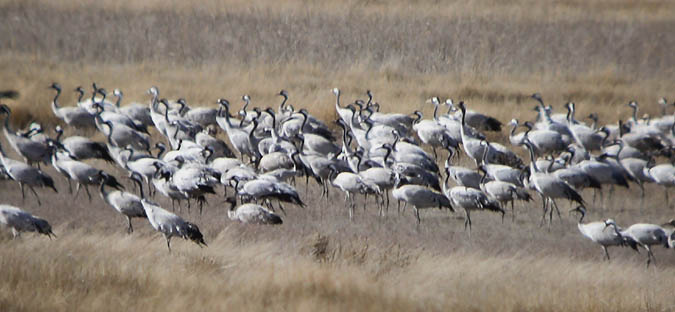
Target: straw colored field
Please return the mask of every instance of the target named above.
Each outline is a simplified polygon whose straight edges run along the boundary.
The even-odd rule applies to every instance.
[[[303,107],[327,122],[335,119],[333,87],[342,88],[344,103],[365,97],[366,88],[373,91],[383,110],[409,113],[421,108],[428,117],[433,108],[424,102],[432,96],[465,100],[470,108],[493,115],[505,123],[512,118],[533,120],[531,93],[538,92],[559,112],[566,100],[576,101],[580,120],[594,110],[606,124],[629,116],[628,100],[639,100],[641,113],[658,114],[656,101],[660,96],[672,97],[672,78],[675,71],[673,2],[665,1],[596,0],[592,1],[432,1],[198,1],[27,1],[1,0],[0,5],[0,89],[18,89],[21,93],[19,100],[6,100],[13,112],[12,126],[20,127],[35,119],[50,128],[57,123],[49,107],[53,92],[46,87],[56,80],[64,86],[61,105],[75,105],[75,86],[89,87],[93,80],[107,89],[120,88],[125,93],[124,102],[149,102],[146,90],[155,84],[167,99],[186,98],[189,104],[214,106],[217,98],[228,98],[236,107],[242,94],[250,94],[256,107],[279,106],[278,90],[287,89],[294,107]],[[418,229],[409,208],[398,214],[395,203],[381,219],[372,202],[350,222],[339,191],[333,191],[328,204],[318,200],[318,186],[297,181],[299,191],[308,208],[288,207],[283,226],[274,227],[243,226],[226,220],[222,195],[211,197],[203,215],[183,209],[177,213],[200,226],[210,247],[204,248],[175,239],[170,255],[163,239],[143,220],[134,220],[134,235],[124,235],[126,220],[103,203],[94,189],[91,203],[82,195],[74,202],[58,172],[46,169],[58,182],[59,194],[37,190],[45,204],[39,208],[31,194],[23,202],[16,182],[0,181],[0,202],[20,206],[51,221],[59,238],[53,240],[28,234],[15,241],[3,230],[0,235],[0,311],[140,310],[176,311],[213,309],[309,311],[323,310],[415,310],[674,311],[675,257],[672,251],[656,247],[657,266],[645,270],[646,253],[611,248],[612,262],[603,261],[601,248],[581,236],[576,227],[577,217],[564,214],[549,227],[539,227],[542,203],[534,202],[518,208],[515,221],[477,212],[471,237],[464,231],[462,214],[436,210],[422,211],[422,224]],[[664,206],[662,189],[649,185],[645,209],[639,210],[638,189],[617,190],[602,210],[599,202],[589,205],[588,222],[611,217],[624,226],[639,222],[662,223],[674,217],[673,208]],[[96,161],[95,165],[123,178],[125,172]],[[491,136],[503,142],[507,132]],[[591,202],[592,193],[584,193],[584,198]],[[9,151],[4,137],[0,142]]]

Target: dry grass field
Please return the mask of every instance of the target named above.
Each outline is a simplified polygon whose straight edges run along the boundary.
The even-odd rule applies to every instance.
[[[147,89],[155,84],[169,100],[184,96],[190,105],[214,105],[217,98],[226,98],[239,106],[241,94],[250,94],[256,107],[279,106],[278,90],[287,89],[294,107],[304,107],[323,120],[335,119],[333,87],[342,88],[346,103],[365,96],[365,89],[371,89],[385,111],[409,112],[421,108],[427,116],[433,109],[425,102],[431,95],[465,100],[471,109],[488,113],[507,123],[510,118],[533,120],[531,93],[538,92],[559,112],[567,99],[576,101],[579,120],[594,110],[606,124],[629,116],[628,100],[639,100],[641,113],[657,114],[657,98],[673,98],[675,5],[672,1],[590,0],[360,1],[168,1],[0,0],[0,89],[18,89],[22,97],[5,101],[15,113],[11,124],[21,128],[33,119],[51,127],[57,123],[49,107],[53,92],[46,87],[56,80],[65,87],[62,105],[75,105],[75,86],[89,87],[93,81],[108,89],[121,88],[127,101],[148,102]],[[319,186],[298,181],[298,188],[307,208],[289,207],[283,225],[274,227],[246,226],[227,220],[221,188],[217,197],[211,197],[203,215],[183,207],[179,214],[200,226],[209,246],[204,248],[175,238],[171,255],[167,252],[164,239],[144,220],[134,220],[135,233],[126,235],[126,220],[103,202],[94,189],[91,203],[81,194],[74,202],[62,177],[51,168],[45,170],[56,179],[59,193],[38,190],[44,205],[38,206],[30,193],[23,202],[16,182],[0,180],[0,203],[14,204],[49,220],[59,237],[53,240],[29,234],[13,241],[7,231],[0,231],[0,311],[136,311],[233,310],[328,311],[332,310],[419,311],[480,310],[523,311],[675,311],[675,253],[655,246],[657,265],[645,270],[646,253],[610,247],[611,262],[604,261],[601,249],[578,233],[575,216],[567,215],[568,204],[551,226],[539,227],[541,202],[518,206],[515,221],[487,213],[476,213],[470,238],[463,227],[463,214],[436,210],[422,211],[422,225],[417,228],[410,208],[398,213],[395,203],[382,218],[371,201],[350,223],[341,194],[333,190],[329,202],[318,201]],[[661,187],[648,186],[644,210],[639,209],[638,187],[616,191],[604,207],[590,203],[588,222],[613,217],[621,226],[641,222],[662,223],[675,217],[673,203],[666,208]],[[124,173],[103,163],[93,163],[121,178]],[[13,158],[18,158],[2,137],[0,142]],[[493,139],[505,141],[506,130]],[[167,208],[171,202],[157,198]],[[582,195],[591,202],[592,192]]]

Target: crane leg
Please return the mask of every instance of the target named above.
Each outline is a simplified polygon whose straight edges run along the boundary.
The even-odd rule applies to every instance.
[[[421,220],[419,212],[419,209],[415,206],[413,206],[414,212],[417,222],[418,226],[421,224]]]
[[[22,194],[22,200],[26,201],[25,200],[24,184],[25,183],[19,183]]]
[[[76,192],[73,198],[74,199],[76,199],[78,196],[81,189],[81,185],[82,184],[78,183],[76,185]]]
[[[284,215],[285,216],[287,215],[281,203],[282,202],[278,202],[279,208]]]
[[[512,222],[515,222],[515,215],[514,200],[511,200],[512,216]]]
[[[39,206],[41,206],[41,202],[38,195],[32,186],[28,185],[30,186],[28,186],[29,188],[36,198]]]
[[[131,222],[131,218],[127,216],[128,222],[128,234],[131,234],[133,231],[132,223]]]
[[[542,227],[545,222],[547,211],[547,204],[548,198],[540,194],[542,201],[543,207],[543,213],[541,221],[539,226]]]
[[[562,219],[560,211],[558,207],[557,208],[557,204],[553,198],[552,197],[551,201],[560,220],[562,223]],[[552,216],[551,218],[551,223],[552,221]],[[551,213],[552,215],[552,212]]]
[[[602,246],[602,248],[604,251],[606,256],[606,260],[609,261],[610,261],[610,257],[607,249],[605,246]]]
[[[72,184],[70,179],[68,178],[66,178],[67,182],[68,182],[69,190],[69,194],[73,195],[72,194]]]
[[[91,203],[92,198],[90,193],[88,189],[88,185],[85,185],[84,187],[89,200]]]
[[[349,193],[347,193],[346,198],[346,200],[349,205],[349,214],[350,222],[353,218],[353,216],[355,203],[352,197]]]
[[[471,222],[470,213],[468,209],[465,209],[465,216],[466,216],[464,224],[465,228],[465,232],[467,228],[468,225],[469,233],[471,232]]]
[[[169,252],[170,253],[171,253],[170,240],[171,238],[170,237],[166,237],[167,245]]]
[[[656,260],[651,250],[650,246],[646,245],[645,248],[646,248],[648,252],[648,256],[647,267],[648,268],[650,263],[653,262],[655,266],[656,264]]]
[[[645,194],[644,185],[642,183],[638,183],[638,187],[639,186],[641,191],[640,204],[640,210],[641,214],[643,212],[644,204],[644,200]]]
[[[669,205],[669,201],[668,188],[667,186],[664,186],[664,193],[666,204],[667,207]]]

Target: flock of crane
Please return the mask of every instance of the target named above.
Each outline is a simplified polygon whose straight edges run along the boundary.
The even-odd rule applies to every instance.
[[[128,219],[128,233],[133,231],[132,218],[147,218],[153,228],[163,234],[170,252],[170,239],[175,236],[206,245],[198,226],[175,214],[175,203],[198,204],[200,211],[219,186],[223,186],[230,219],[246,223],[279,224],[283,222],[274,205],[285,214],[283,204],[305,206],[295,187],[297,178],[314,179],[321,188],[321,199],[327,199],[332,188],[343,192],[350,219],[354,217],[355,197],[360,194],[373,197],[381,216],[389,207],[390,195],[413,208],[418,227],[421,222],[419,209],[430,208],[462,209],[465,214],[465,230],[471,231],[471,213],[481,211],[499,212],[503,220],[508,202],[514,210],[514,201],[530,201],[535,193],[541,197],[543,210],[542,223],[560,214],[556,199],[566,199],[578,204],[580,232],[602,247],[608,260],[607,246],[644,247],[648,252],[648,266],[654,258],[650,246],[659,245],[672,248],[675,244],[675,220],[662,225],[636,224],[624,229],[611,220],[583,223],[587,205],[580,192],[589,187],[602,198],[604,187],[639,185],[644,199],[644,183],[654,183],[664,187],[667,204],[669,188],[675,185],[675,115],[667,113],[669,103],[661,99],[662,117],[638,118],[638,102],[629,102],[634,114],[628,121],[599,127],[595,113],[588,117],[594,121],[589,125],[575,118],[575,103],[567,103],[567,114],[554,114],[539,94],[531,95],[538,114],[536,121],[522,123],[511,119],[509,141],[514,148],[524,147],[530,153],[529,165],[503,144],[488,141],[482,131],[501,131],[503,124],[496,119],[468,109],[463,102],[443,101],[435,97],[429,101],[434,107],[433,118],[425,118],[419,110],[411,114],[383,113],[369,90],[366,99],[344,105],[340,103],[340,90],[333,89],[341,137],[336,138],[330,127],[304,109],[296,110],[288,101],[288,93],[283,90],[278,94],[283,98],[278,109],[252,107],[249,95],[241,97],[245,104],[238,112],[231,111],[229,100],[217,99],[218,108],[189,107],[183,98],[174,102],[160,97],[157,87],[149,88],[150,105],[135,103],[121,107],[122,92],[114,89],[115,103],[109,100],[107,91],[94,83],[91,97],[79,86],[76,106],[60,106],[61,85],[54,83],[50,86],[56,94],[51,104],[54,115],[68,127],[76,129],[95,129],[105,135],[107,142],[96,142],[84,136],[63,137],[63,128],[57,125],[55,138],[48,137],[39,124],[34,123],[26,130],[17,131],[10,126],[10,107],[0,104],[0,115],[4,115],[4,133],[9,144],[23,160],[10,159],[0,145],[0,179],[10,179],[19,183],[24,199],[26,186],[41,205],[36,187],[48,187],[57,192],[53,179],[39,168],[49,164],[67,179],[71,194],[76,183],[75,197],[84,189],[91,201],[89,186],[98,187],[102,199]],[[0,223],[12,229],[15,237],[23,230],[54,236],[48,222],[16,207],[0,204]],[[86,159],[102,159],[123,169],[137,185],[139,195],[126,191],[113,175],[86,163]],[[151,200],[157,192],[171,200],[173,210],[169,211]],[[457,166],[462,150],[475,164],[475,168]],[[154,145],[148,130],[152,126],[162,136]],[[223,130],[230,144],[216,137],[218,130]],[[440,159],[439,149],[448,153],[447,160]],[[448,188],[450,179],[456,186]],[[427,145],[433,153],[424,150]]]

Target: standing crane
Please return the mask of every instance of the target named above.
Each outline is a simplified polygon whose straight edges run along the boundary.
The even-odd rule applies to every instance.
[[[25,201],[24,187],[26,184],[35,196],[38,202],[38,205],[41,205],[39,197],[33,187],[35,186],[40,187],[49,187],[58,193],[53,180],[50,176],[42,172],[41,170],[28,165],[20,161],[14,160],[6,157],[0,144],[0,161],[4,167],[4,169],[9,177],[19,183],[22,193],[22,197]]]
[[[197,226],[164,209],[156,203],[150,201],[143,197],[141,201],[142,204],[148,219],[154,229],[163,234],[167,242],[168,251],[171,252],[170,241],[172,237],[176,236],[188,240],[188,239],[194,242],[201,247],[201,245],[207,246],[202,234]]]
[[[58,103],[58,99],[62,91],[61,87],[58,83],[54,82],[49,88],[56,90],[56,94],[51,104],[54,115],[58,118],[62,120],[67,124],[76,128],[93,128],[95,124],[94,121],[94,115],[90,114],[87,110],[83,108],[78,106],[70,107],[60,107]]]
[[[39,162],[49,163],[50,148],[46,145],[40,142],[31,140],[31,139],[17,134],[10,129],[9,122],[11,114],[10,108],[6,105],[0,103],[0,113],[6,114],[4,122],[4,133],[7,140],[17,153],[21,155],[25,159],[27,163],[31,164],[37,162],[39,168]]]
[[[131,221],[132,218],[148,218],[141,202],[141,198],[131,193],[125,192],[119,190],[111,191],[106,190],[105,188],[107,181],[110,177],[108,174],[103,174],[104,178],[101,182],[100,187],[100,195],[105,202],[127,218],[128,222],[128,229],[127,231],[129,234],[133,232],[133,227]],[[134,182],[138,184],[141,195],[143,193],[141,175],[137,173],[132,173],[131,178]]]
[[[610,258],[607,247],[612,246],[623,246],[628,245],[636,251],[638,251],[636,242],[632,239],[628,237],[625,237],[620,234],[621,228],[616,227],[615,230],[607,229],[606,225],[604,221],[599,221],[587,223],[582,223],[587,211],[583,205],[580,205],[569,212],[577,212],[581,215],[578,221],[578,228],[582,235],[586,237],[595,243],[601,246],[606,256],[608,262]]]
[[[632,225],[624,230],[620,230],[613,219],[608,219],[604,222],[606,227],[611,226],[624,237],[628,237],[647,250],[648,253],[647,268],[651,262],[656,260],[651,250],[651,246],[656,245],[662,245],[666,248],[669,248],[669,241],[665,231],[660,225],[640,223]]]

